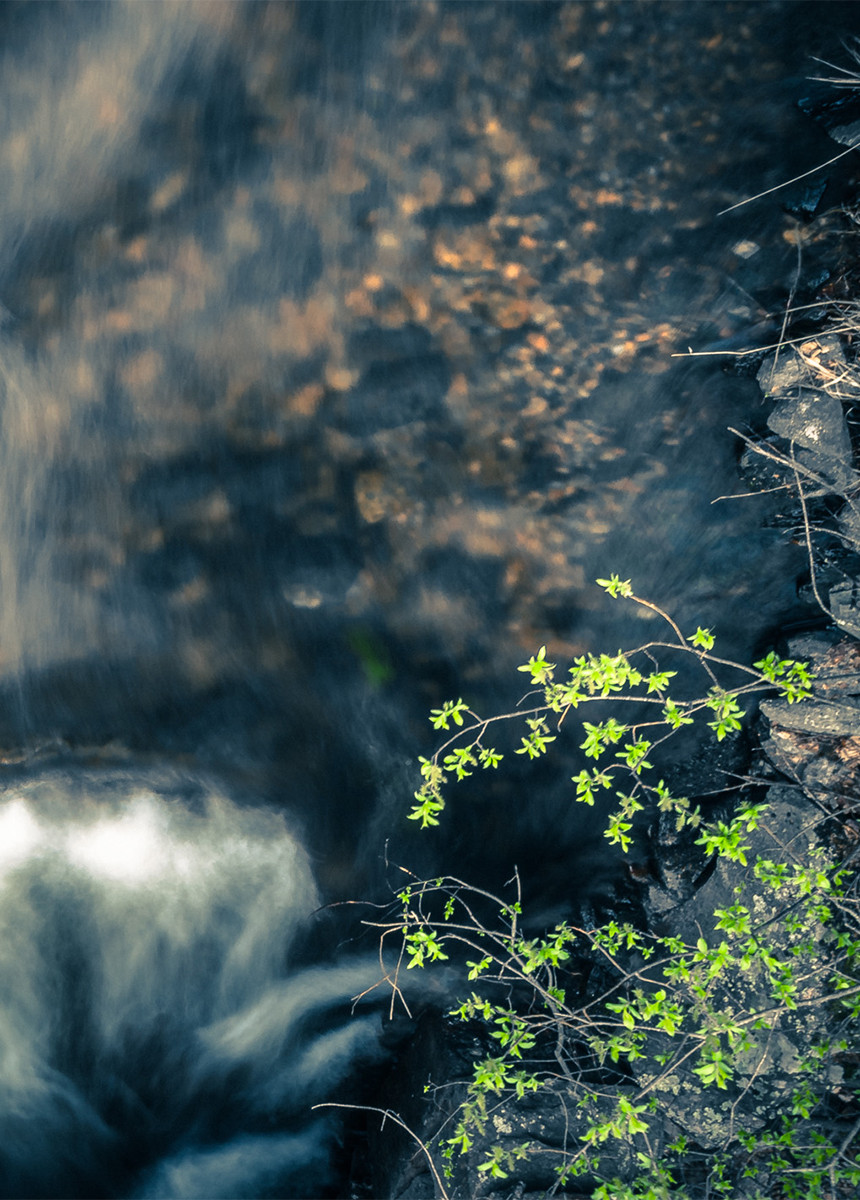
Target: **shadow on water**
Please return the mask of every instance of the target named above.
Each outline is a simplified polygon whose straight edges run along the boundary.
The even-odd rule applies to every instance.
[[[313,1100],[361,1094],[361,1072],[387,1052],[376,998],[351,1018],[349,999],[375,978],[374,948],[319,903],[385,893],[384,857],[423,873],[449,869],[498,889],[517,861],[529,897],[555,913],[609,888],[618,866],[569,802],[574,736],[556,765],[466,786],[433,840],[404,821],[417,753],[428,751],[427,708],[461,693],[483,712],[511,706],[518,664],[545,641],[557,658],[643,640],[652,627],[606,606],[589,581],[615,569],[688,623],[715,624],[726,652],[744,658],[769,628],[794,612],[798,552],[761,529],[765,503],[712,498],[739,490],[727,425],[758,421],[755,383],[669,354],[769,326],[768,307],[792,285],[798,218],[774,201],[713,221],[714,212],[830,156],[827,139],[793,108],[811,50],[829,54],[857,17],[845,4],[596,4],[7,4],[0,8],[0,229],[0,740],[4,774],[0,821],[1,1194],[12,1196],[258,1197],[344,1194],[338,1122],[310,1115]]]

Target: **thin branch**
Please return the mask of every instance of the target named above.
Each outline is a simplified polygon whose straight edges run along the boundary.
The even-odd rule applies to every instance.
[[[756,200],[764,197],[805,178],[828,166],[842,158],[858,147],[856,142],[832,158],[801,174],[718,212],[716,216],[722,216]]]
[[[772,349],[776,350],[785,345],[797,344],[812,340],[810,335],[802,336],[744,350],[732,350],[694,351],[690,349],[686,352],[675,352],[669,357],[677,358],[726,356],[741,357],[759,354]],[[827,334],[835,334],[850,332],[857,332],[857,324],[848,324],[828,329]]]
[[[795,229],[795,240],[797,255],[797,263],[794,277],[791,286],[779,336],[780,346],[778,346],[774,357],[773,369],[775,370],[779,357],[780,351],[785,343],[785,337],[789,321],[789,311],[794,299],[801,275],[802,265],[802,246],[801,239],[797,234],[798,226],[796,222]]]
[[[837,1158],[843,1157],[848,1148],[851,1143],[860,1132],[860,1118],[858,1118],[840,1145],[837,1151]]]
[[[788,490],[793,486],[788,483],[757,491],[746,493],[739,493],[721,496],[717,497],[710,502],[712,504],[723,501],[744,498],[756,498],[760,496]]]
[[[312,1110],[323,1108],[334,1108],[379,1113],[383,1118],[381,1129],[388,1118],[401,1128],[418,1144],[426,1159],[442,1200],[451,1200],[450,1196],[435,1165],[429,1149],[423,1140],[395,1113],[390,1110],[370,1106],[331,1102],[323,1102],[312,1106]]]
[[[833,620],[833,615],[829,608],[825,605],[820,595],[818,588],[812,545],[812,540],[806,503],[806,499],[798,470],[794,453],[794,443],[792,439],[790,457],[795,479],[802,512],[805,535],[805,540],[810,570],[811,585],[816,601],[821,609],[829,619]]]

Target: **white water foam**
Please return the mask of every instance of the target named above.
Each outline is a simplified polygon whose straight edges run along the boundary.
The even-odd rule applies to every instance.
[[[334,1126],[311,1112],[359,1061],[379,1055],[380,1015],[350,1015],[350,998],[376,980],[374,963],[298,969],[289,967],[291,946],[318,899],[308,859],[280,812],[240,806],[213,784],[165,771],[64,769],[9,787],[0,808],[0,1193],[7,1196],[92,1196],[189,1197],[298,1195],[325,1182]]]

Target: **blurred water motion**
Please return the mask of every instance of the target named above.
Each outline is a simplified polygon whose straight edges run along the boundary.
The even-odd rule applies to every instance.
[[[234,1196],[314,1194],[329,1182],[332,1129],[309,1112],[345,1075],[380,1055],[380,1014],[352,1015],[350,998],[377,980],[376,962],[306,969],[295,963],[295,935],[318,900],[307,857],[279,813],[239,806],[209,783],[177,772],[80,768],[74,771],[50,769],[8,790],[0,807],[0,979],[0,1055],[3,1101],[0,1113],[0,1193],[5,1196]],[[163,1164],[152,1175],[147,1164],[160,1158]]]

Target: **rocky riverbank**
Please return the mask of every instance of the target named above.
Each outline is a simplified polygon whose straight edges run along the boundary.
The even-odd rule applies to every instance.
[[[761,822],[750,828],[740,859],[703,855],[692,832],[678,836],[669,818],[653,824],[650,867],[631,872],[634,899],[645,927],[699,945],[703,955],[725,943],[724,914],[740,902],[761,928],[776,927],[770,949],[787,960],[801,951],[826,958],[831,937],[824,924],[798,932],[761,864],[785,863],[800,876],[827,861],[851,868],[860,853],[860,479],[857,449],[860,373],[856,344],[860,326],[850,242],[857,230],[851,205],[796,229],[799,260],[803,243],[828,238],[833,256],[825,277],[794,302],[808,306],[787,320],[777,347],[750,356],[762,396],[763,428],[742,432],[741,474],[752,491],[775,491],[781,499],[769,522],[806,554],[807,571],[796,583],[809,617],[784,631],[782,653],[806,663],[814,677],[811,697],[799,705],[775,698],[763,701],[754,722],[745,770],[735,772],[711,812],[724,816],[743,801],[767,806]],[[757,1135],[787,1116],[808,1067],[809,1052],[839,1026],[838,1016],[822,1002],[828,986],[823,980],[808,984],[801,1001],[775,1019],[764,1052],[740,1057],[730,1089],[705,1092],[692,1064],[662,1076],[646,1054],[614,1092],[614,1098],[649,1093],[655,1098],[645,1133],[652,1156],[686,1143],[705,1161],[723,1154],[741,1128]],[[568,1088],[563,1080],[537,1098],[507,1099],[500,1093],[469,1155],[458,1161],[444,1185],[450,1197],[505,1196],[525,1200],[557,1193],[558,1182],[547,1162],[574,1147],[592,1123],[594,1114],[566,1103]],[[467,1096],[465,1082],[477,1049],[456,1023],[428,1016],[389,1079],[389,1102],[429,1148]],[[410,1200],[440,1195],[421,1150],[393,1126],[371,1134],[374,1195]],[[822,1075],[828,1137],[835,1138],[846,1163],[853,1159],[860,1125],[856,1078],[857,1044],[845,1044]],[[633,1135],[611,1143],[601,1159],[602,1177],[629,1181],[641,1168]],[[753,975],[733,984],[730,1007],[764,1011],[772,1001]],[[527,1143],[540,1152],[524,1155],[511,1172],[494,1179],[480,1163],[501,1146],[513,1156]],[[736,1182],[732,1196],[767,1196],[767,1168],[750,1155],[746,1182]],[[588,1178],[570,1182],[564,1194],[591,1195]],[[832,1197],[850,1195],[850,1183],[831,1192]],[[814,1117],[806,1124],[806,1135],[818,1135]],[[615,1099],[605,1095],[607,1114]],[[430,1077],[432,1101],[424,1095]]]

